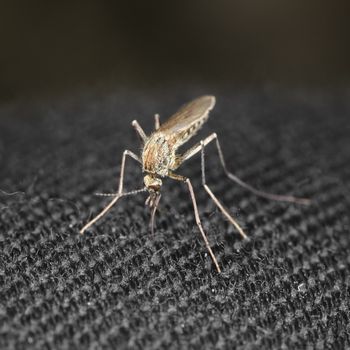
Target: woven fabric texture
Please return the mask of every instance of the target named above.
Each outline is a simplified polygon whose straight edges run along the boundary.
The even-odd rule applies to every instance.
[[[100,93],[88,93],[42,102],[18,102],[0,109],[0,349],[214,349],[350,349],[350,243],[349,221],[350,175],[350,92],[345,90],[332,92],[270,89],[252,91],[216,90],[217,104],[207,123],[189,146],[215,130],[218,134],[229,169],[250,184],[266,191],[312,198],[311,206],[274,202],[259,198],[227,179],[220,165],[214,145],[208,147],[206,154],[207,180],[213,191],[238,221],[251,238],[243,242],[237,232],[215,207],[201,186],[200,155],[184,164],[177,172],[193,179],[200,212],[208,238],[222,268],[221,275],[216,272],[195,223],[192,205],[185,185],[169,180],[164,182],[155,235],[151,235],[148,228],[149,210],[144,206],[145,194],[123,199],[82,237],[79,233],[81,226],[110,200],[94,196],[94,192],[113,192],[117,190],[121,158],[124,148],[140,152],[140,142],[129,123],[136,117],[148,134],[153,128],[153,113],[160,113],[162,121],[184,103],[206,91],[198,89],[176,89],[144,93],[124,90]],[[134,160],[127,160],[125,190],[137,189],[143,186],[141,168]]]

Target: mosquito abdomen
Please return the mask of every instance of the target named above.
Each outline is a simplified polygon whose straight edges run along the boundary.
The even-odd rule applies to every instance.
[[[208,119],[208,115],[197,121],[191,125],[186,129],[179,135],[176,136],[176,143],[177,147],[178,147],[190,140],[193,136],[195,136],[198,131]]]

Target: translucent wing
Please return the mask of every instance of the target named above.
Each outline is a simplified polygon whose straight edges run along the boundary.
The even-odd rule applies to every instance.
[[[170,133],[180,137],[181,135],[187,139],[182,141],[184,142],[187,141],[190,137],[194,135],[196,132],[208,118],[209,111],[214,107],[215,103],[215,96],[202,96],[188,103],[183,106],[160,127],[157,131],[160,131],[164,133]]]

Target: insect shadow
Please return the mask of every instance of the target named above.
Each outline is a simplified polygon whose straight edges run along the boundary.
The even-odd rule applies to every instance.
[[[155,131],[148,137],[137,121],[133,120],[132,125],[142,140],[143,144],[142,151],[140,156],[128,150],[124,151],[122,159],[118,193],[98,195],[115,197],[97,216],[90,221],[80,230],[81,234],[107,213],[110,208],[122,197],[133,195],[143,192],[149,192],[145,204],[151,208],[150,230],[154,232],[154,218],[161,196],[162,178],[169,178],[186,184],[193,204],[195,220],[209,253],[218,272],[222,271],[212,250],[202,225],[192,184],[190,179],[175,172],[182,164],[201,151],[201,163],[202,185],[217,207],[236,229],[245,240],[247,235],[214,194],[206,183],[205,166],[205,147],[214,141],[216,146],[221,164],[227,177],[244,188],[259,196],[273,200],[304,204],[309,204],[311,200],[304,198],[297,198],[292,196],[271,194],[259,190],[244,182],[235,175],[228,171],[220,144],[216,133],[213,133],[182,154],[177,153],[178,148],[192,138],[207,120],[215,104],[215,97],[210,95],[200,97],[184,105],[169,119],[164,124],[160,125],[160,119],[158,114],[155,115]],[[124,193],[123,188],[125,164],[127,155],[141,164],[144,177],[144,188]]]

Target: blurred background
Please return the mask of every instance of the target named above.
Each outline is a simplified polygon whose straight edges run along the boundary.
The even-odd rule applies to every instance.
[[[238,86],[271,83],[302,86],[333,86],[348,84],[350,79],[350,53],[349,42],[350,26],[348,1],[319,1],[253,0],[237,2],[233,1],[131,1],[127,2],[85,1],[56,2],[38,1],[5,1],[0,4],[0,104],[17,98],[38,97],[56,94],[66,94],[77,89],[95,87],[131,86],[144,87],[181,83],[232,84]]]

